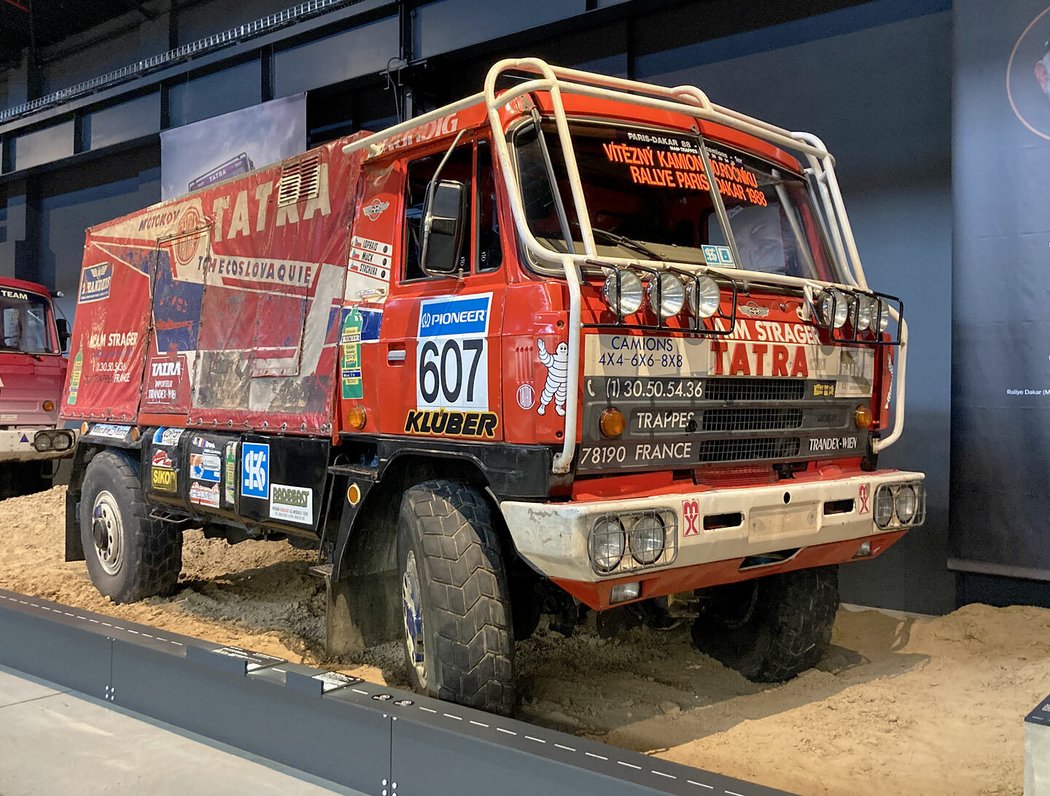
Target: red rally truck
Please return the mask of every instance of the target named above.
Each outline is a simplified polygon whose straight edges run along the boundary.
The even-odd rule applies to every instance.
[[[421,692],[503,713],[514,705],[514,642],[531,634],[544,613],[563,629],[585,614],[692,591],[698,610],[692,633],[698,647],[757,680],[782,680],[815,663],[827,646],[838,601],[837,566],[877,556],[925,518],[923,474],[877,468],[878,456],[903,430],[905,328],[900,300],[868,289],[828,152],[817,137],[779,128],[714,104],[696,87],[665,88],[517,59],[498,62],[477,94],[377,134],[359,134],[88,230],[72,350],[85,367],[71,372],[62,414],[82,426],[67,503],[66,559],[85,559],[96,588],[119,603],[173,591],[180,571],[182,529],[196,527],[226,540],[282,539],[319,550],[314,573],[327,581],[329,650],[334,654],[400,636],[411,682]]]
[[[0,498],[32,492],[51,485],[56,460],[72,455],[75,439],[75,431],[56,428],[59,414],[59,402],[66,376],[67,361],[62,352],[68,336],[65,319],[56,318],[49,290],[40,284],[11,278],[0,278],[0,426]]]

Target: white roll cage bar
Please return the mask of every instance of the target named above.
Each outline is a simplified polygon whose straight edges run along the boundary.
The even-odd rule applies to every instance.
[[[564,92],[682,114],[735,129],[804,155],[808,166],[805,171],[818,187],[820,205],[835,256],[852,286],[869,290],[834,170],[834,159],[820,139],[806,132],[793,132],[710,102],[706,94],[694,86],[667,87],[551,65],[537,58],[499,60],[488,72],[483,91],[344,146],[344,153],[369,147],[374,154],[380,153],[379,143],[425,123],[484,102],[506,185],[512,215],[520,239],[534,259],[562,269],[569,291],[567,395],[578,396],[582,300],[580,267],[598,257],[562,98]],[[558,253],[538,242],[526,220],[521,191],[510,154],[508,136],[500,118],[499,110],[516,98],[540,91],[549,95],[585,253]],[[900,327],[900,350],[895,377],[894,418],[891,434],[872,443],[876,452],[886,449],[900,438],[904,425],[907,324],[892,305],[889,310]],[[568,473],[575,453],[578,400],[567,401],[563,449],[553,460],[554,473]],[[803,289],[811,307],[814,295],[831,283],[763,272],[761,281]],[[714,189],[712,195],[736,263],[740,261],[719,191]],[[507,71],[537,75],[497,95],[496,82]],[[601,256],[601,261],[617,267],[638,264],[657,269],[668,267],[666,262]],[[712,172],[706,149],[701,150],[709,180]]]

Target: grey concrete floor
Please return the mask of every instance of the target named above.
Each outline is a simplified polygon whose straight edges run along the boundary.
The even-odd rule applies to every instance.
[[[291,796],[339,793],[357,793],[294,770],[129,713],[0,666],[0,796],[51,796],[55,794],[121,794],[180,795],[242,794]]]

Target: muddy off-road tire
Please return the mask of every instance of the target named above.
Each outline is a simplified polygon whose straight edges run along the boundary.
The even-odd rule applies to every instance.
[[[149,519],[150,510],[143,497],[136,464],[125,454],[107,451],[95,456],[87,466],[79,506],[81,537],[90,579],[100,593],[117,603],[130,603],[152,596],[165,596],[173,591],[182,567],[182,531],[168,524]]]
[[[701,612],[692,627],[692,638],[699,650],[756,682],[780,682],[791,678],[816,664],[828,648],[839,600],[837,565],[780,574],[712,589],[706,593]]]
[[[417,692],[499,714],[509,714],[515,703],[512,618],[508,584],[502,561],[499,540],[493,526],[489,504],[479,490],[459,481],[434,480],[415,485],[406,491],[401,502],[397,544],[403,615],[403,642],[410,681]]]

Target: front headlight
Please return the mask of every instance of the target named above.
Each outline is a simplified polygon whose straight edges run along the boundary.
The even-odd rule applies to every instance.
[[[608,305],[621,316],[632,315],[640,309],[643,299],[643,288],[641,280],[635,273],[624,269],[610,275],[606,280],[603,287],[603,294]]]
[[[690,308],[694,315],[700,318],[708,318],[715,314],[718,310],[721,298],[721,291],[717,282],[709,276],[700,276],[695,280],[691,280],[688,291],[688,297]]]
[[[623,526],[616,517],[604,517],[597,522],[592,532],[590,542],[590,556],[596,570],[603,573],[610,572],[618,566],[624,555],[626,542]]]
[[[884,529],[888,527],[892,520],[894,511],[894,496],[888,487],[880,487],[876,493],[874,507],[874,519],[876,524],[879,528]]]
[[[918,508],[918,497],[914,488],[909,485],[904,485],[897,491],[895,499],[895,508],[897,517],[901,524],[906,525],[910,524],[915,518]]]
[[[664,318],[671,317],[678,314],[684,305],[685,301],[685,288],[681,280],[673,274],[664,272],[649,281],[648,292],[650,303],[654,308],[659,308],[660,316]]]
[[[663,553],[665,533],[664,524],[660,517],[654,514],[644,514],[635,521],[629,533],[628,539],[632,555],[639,564],[648,565],[655,563]]]

